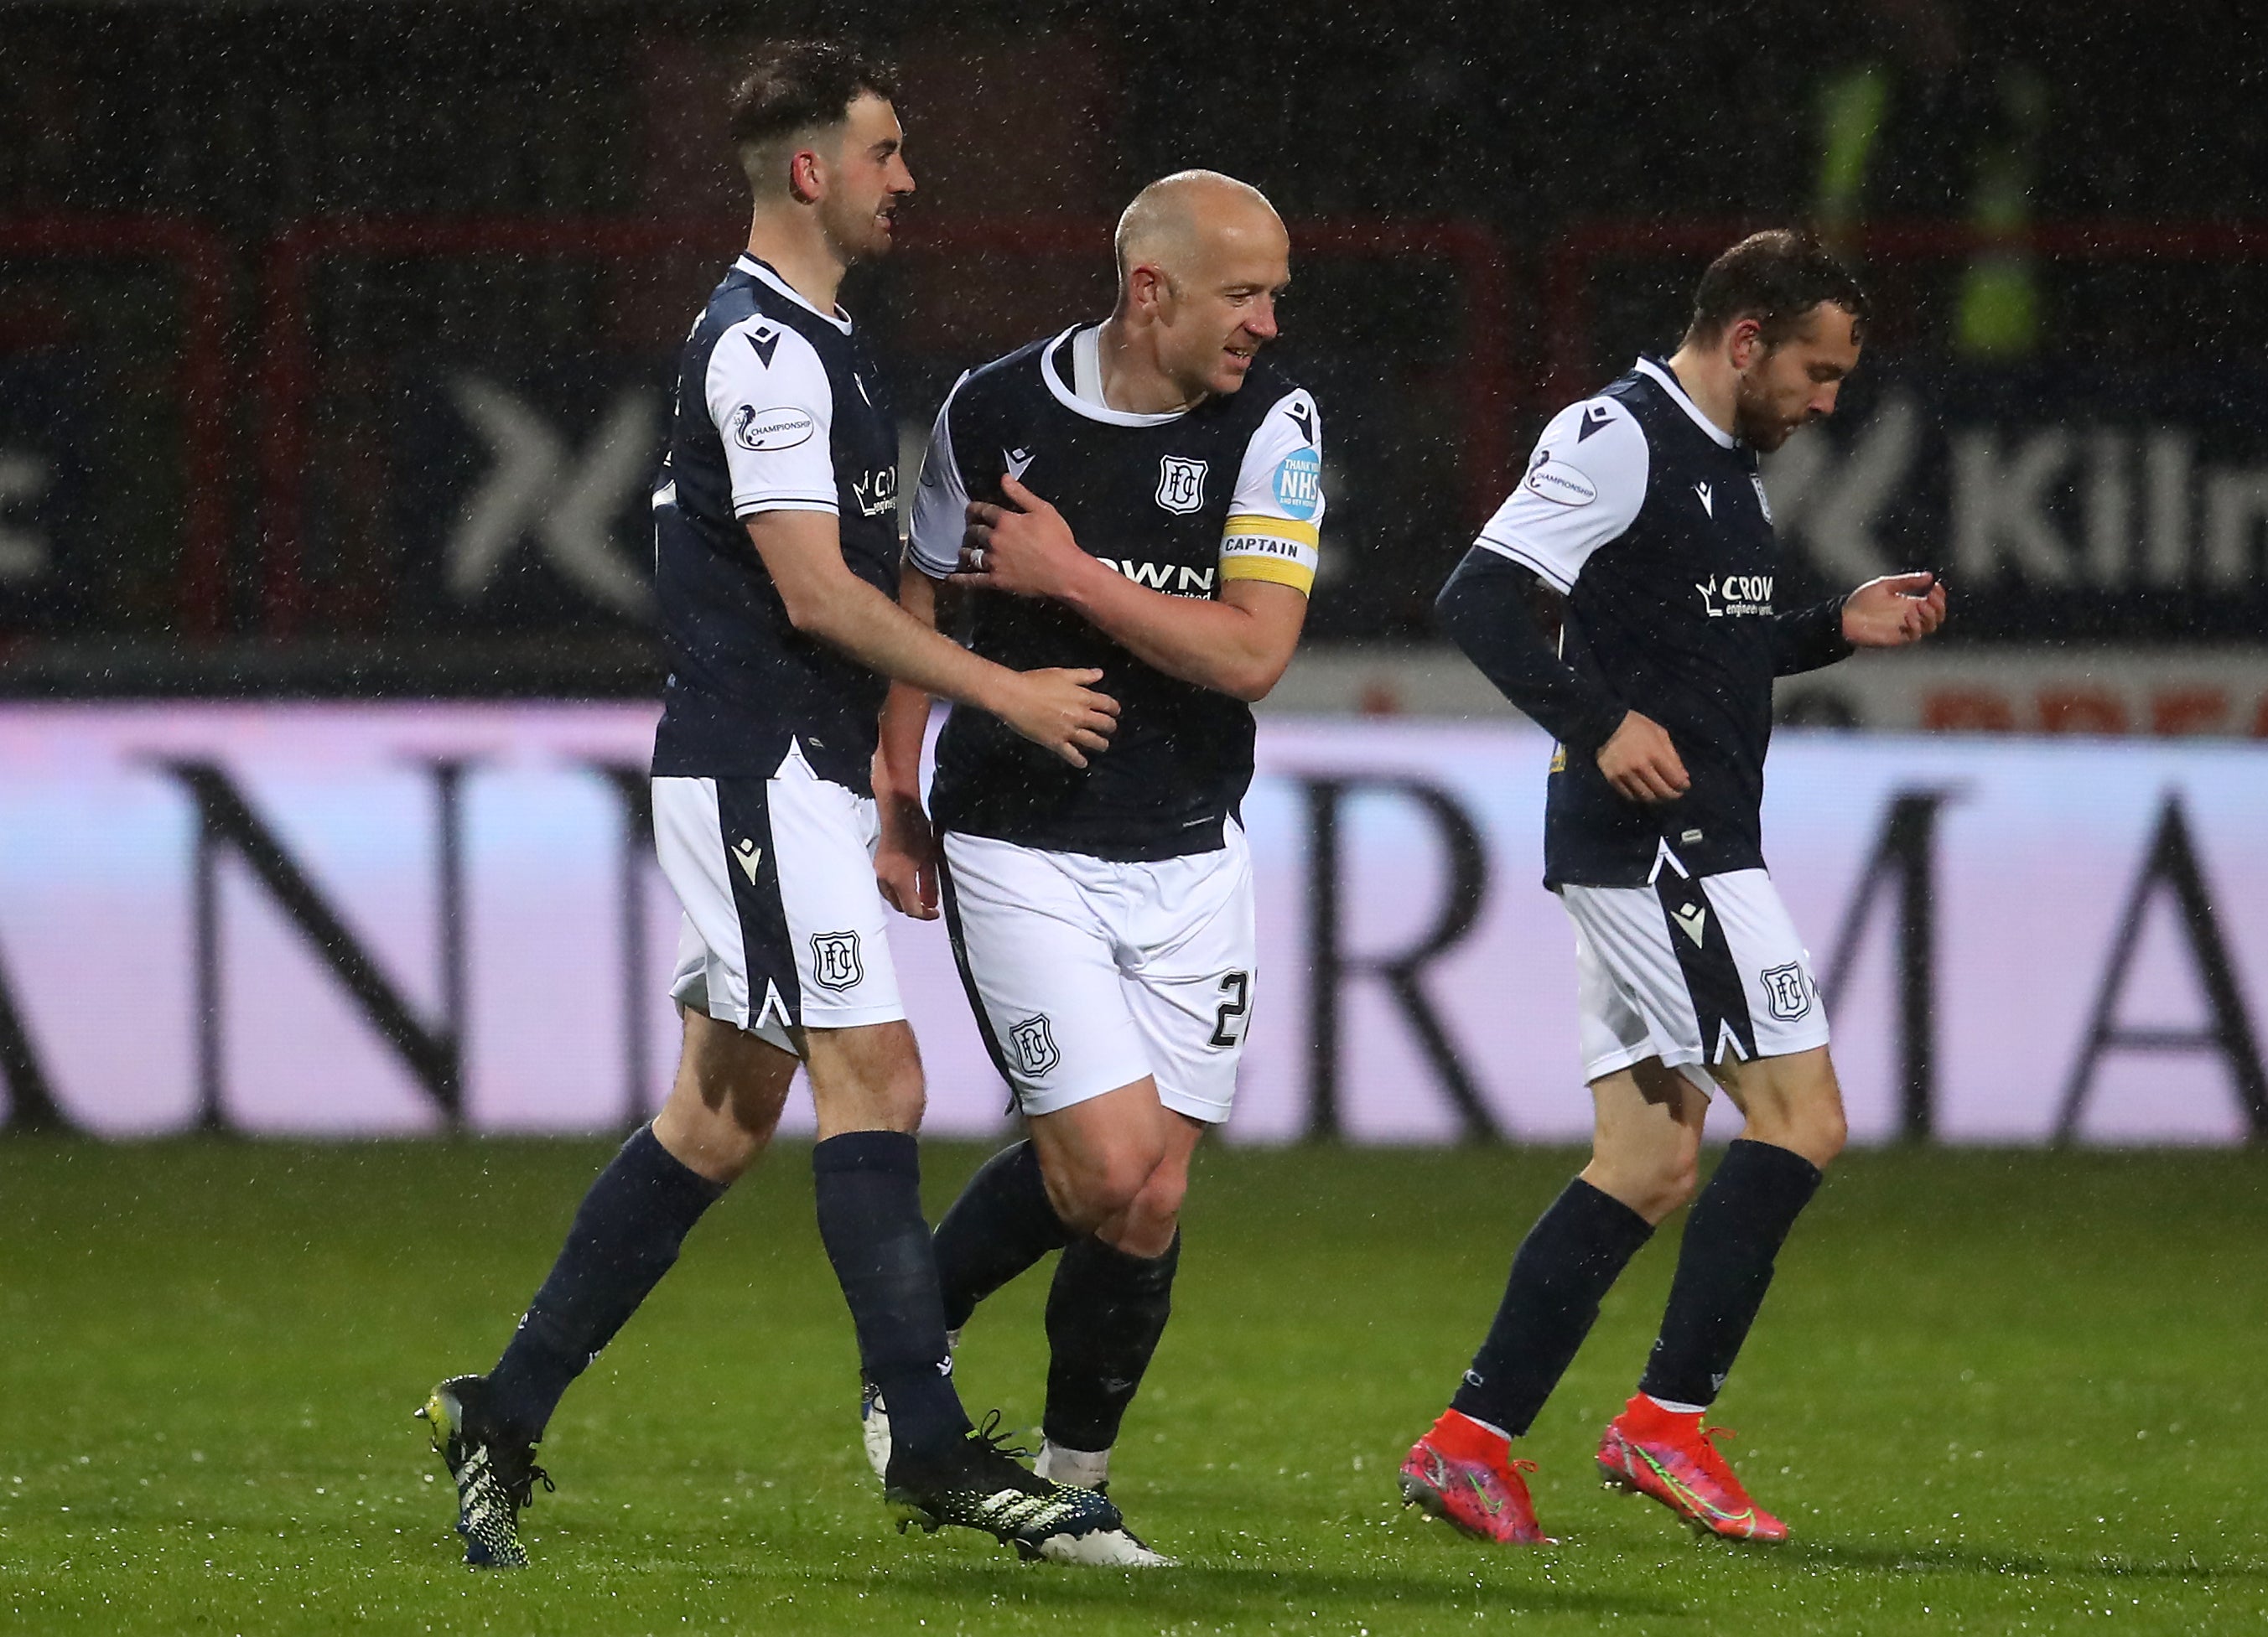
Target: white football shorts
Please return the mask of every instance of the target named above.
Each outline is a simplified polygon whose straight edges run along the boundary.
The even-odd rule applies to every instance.
[[[1827,1044],[1830,1030],[1807,951],[1765,870],[1756,869],[1690,877],[1666,863],[1653,885],[1638,887],[1563,886],[1558,890],[1576,936],[1580,1043],[1587,1082],[1656,1056],[1706,1092],[1716,1089],[1707,1067],[1731,1056],[1745,1061],[1800,1052]]]
[[[793,746],[770,778],[657,777],[652,782],[654,829],[659,862],[684,913],[672,995],[677,1002],[801,1056],[800,1029],[858,1027],[904,1017],[872,860],[880,836],[875,802],[814,774],[798,746]]]
[[[1113,862],[955,833],[945,836],[944,904],[957,962],[991,1056],[1027,1116],[1052,1112],[1147,1077],[1154,1079],[1162,1105],[1208,1124],[1227,1119],[1255,992],[1256,929],[1251,862],[1242,829],[1229,822],[1221,850],[1152,862]]]

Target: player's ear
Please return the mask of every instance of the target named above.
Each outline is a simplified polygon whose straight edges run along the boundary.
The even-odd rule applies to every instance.
[[[823,195],[825,188],[823,162],[815,149],[806,147],[795,150],[789,159],[789,191],[798,203],[814,203]]]
[[[1729,360],[1736,370],[1745,370],[1762,354],[1763,349],[1760,320],[1753,317],[1743,317],[1735,319],[1727,328],[1726,341]]]

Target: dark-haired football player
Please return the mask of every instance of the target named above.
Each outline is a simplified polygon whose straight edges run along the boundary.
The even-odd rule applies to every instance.
[[[1778,231],[1744,239],[1710,266],[1682,345],[1558,414],[1543,431],[1525,475],[1440,595],[1447,630],[1504,694],[1558,739],[1547,791],[1545,878],[1574,923],[1584,1068],[1597,1108],[1593,1159],[1532,1228],[1515,1257],[1499,1312],[1447,1410],[1401,1467],[1403,1495],[1469,1533],[1507,1543],[1544,1539],[1510,1442],[1526,1433],[1584,1339],[1609,1287],[1658,1223],[1693,1196],[1710,1094],[1722,1089],[1747,1122],[1693,1206],[1660,1332],[1635,1395],[1605,1430],[1597,1459],[1610,1482],[1656,1498],[1695,1526],[1733,1538],[1782,1540],[1786,1526],[1751,1501],[1703,1425],[1766,1293],[1778,1249],[1846,1136],[1825,1018],[1804,947],[1764,868],[1759,819],[1774,678],[1833,663],[1859,646],[1893,647],[1925,638],[1945,617],[1945,591],[1926,573],[1889,576],[1812,607],[1778,606],[1779,558],[1756,459],[1833,408],[1862,343],[1867,302],[1852,276],[1811,238]],[[1557,652],[1529,613],[1539,584],[1565,599]]]

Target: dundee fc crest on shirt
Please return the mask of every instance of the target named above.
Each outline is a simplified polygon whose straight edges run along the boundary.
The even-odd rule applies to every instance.
[[[1049,1018],[1042,1013],[1012,1025],[1010,1031],[1011,1039],[1025,1072],[1033,1075],[1045,1075],[1059,1062],[1059,1051],[1052,1039]]]
[[[836,990],[845,990],[861,982],[863,976],[858,935],[853,932],[813,934],[814,980],[821,987]]]
[[[1808,1014],[1811,1005],[1811,995],[1800,965],[1796,962],[1763,970],[1759,976],[1765,990],[1771,1016],[1781,1021],[1794,1021]]]
[[[1161,459],[1160,477],[1155,498],[1162,509],[1179,515],[1198,511],[1204,504],[1204,488],[1209,464],[1205,460],[1168,456]]]

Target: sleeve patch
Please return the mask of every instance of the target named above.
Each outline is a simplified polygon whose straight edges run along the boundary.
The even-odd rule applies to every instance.
[[[1290,518],[1304,521],[1314,518],[1322,501],[1322,461],[1313,448],[1300,448],[1289,452],[1278,463],[1272,481],[1278,504]]]
[[[816,429],[816,419],[806,410],[790,407],[760,408],[744,403],[730,416],[729,435],[741,448],[756,452],[789,449],[807,442]]]
[[[1598,490],[1590,479],[1581,471],[1565,460],[1555,460],[1550,449],[1539,450],[1521,486],[1543,499],[1567,507],[1588,506],[1598,499]]]

